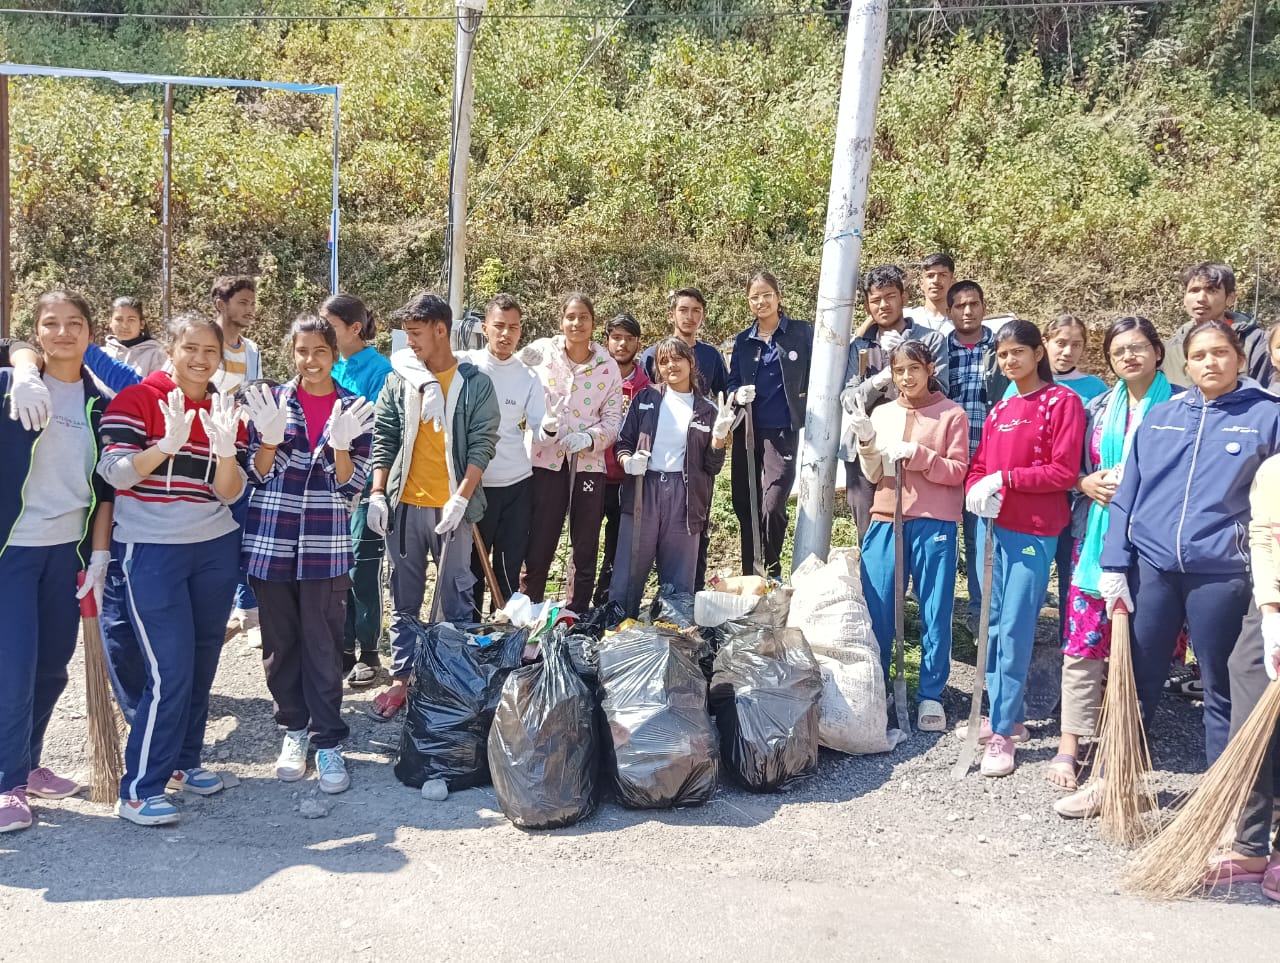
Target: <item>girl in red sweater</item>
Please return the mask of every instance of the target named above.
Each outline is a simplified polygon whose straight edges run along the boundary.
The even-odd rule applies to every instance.
[[[992,526],[994,545],[990,622],[985,670],[991,717],[982,724],[986,750],[980,769],[985,776],[1006,776],[1014,770],[1014,740],[1025,741],[1023,698],[1039,610],[1047,588],[1057,537],[1070,520],[1067,493],[1076,483],[1083,449],[1084,409],[1077,393],[1054,383],[1040,331],[1030,322],[1015,319],[1002,327],[996,337],[996,358],[1002,372],[1016,388],[1016,394],[996,404],[985,422],[982,438],[968,471],[966,507],[980,518],[980,543],[985,546],[986,526]]]

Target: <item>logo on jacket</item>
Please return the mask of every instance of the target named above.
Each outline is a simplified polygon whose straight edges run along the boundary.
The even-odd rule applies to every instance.
[[[1240,425],[1241,426],[1230,426],[1220,429],[1223,432],[1235,433],[1258,434],[1258,430],[1252,427]]]
[[[594,492],[595,481],[589,478],[583,479],[581,491],[585,494],[589,494]]]

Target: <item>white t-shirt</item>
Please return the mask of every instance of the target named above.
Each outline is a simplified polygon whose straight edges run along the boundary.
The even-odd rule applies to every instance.
[[[30,471],[24,487],[24,508],[11,533],[9,544],[19,546],[51,546],[80,541],[84,535],[92,494],[90,478],[93,468],[94,442],[85,409],[86,400],[83,381],[63,382],[45,373],[43,378],[52,398],[52,418],[35,443]]]
[[[514,484],[532,475],[532,466],[526,443],[526,431],[537,431],[545,414],[545,392],[537,374],[514,355],[502,362],[485,348],[456,352],[456,358],[473,364],[489,377],[493,384],[500,408],[500,424],[495,454],[483,474],[481,483],[486,487],[502,487]]]
[[[668,388],[665,392],[659,412],[657,429],[653,441],[653,450],[647,468],[657,471],[683,471],[689,427],[693,413],[694,397],[692,393],[680,393]]]

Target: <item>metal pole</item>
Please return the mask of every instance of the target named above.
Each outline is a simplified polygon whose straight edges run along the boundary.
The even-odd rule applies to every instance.
[[[330,232],[330,294],[338,294],[338,249],[339,227],[339,139],[340,117],[340,90],[335,90],[333,97],[332,196]]]
[[[800,466],[800,482],[793,568],[812,553],[825,561],[830,547],[837,454],[841,417],[839,394],[843,387],[858,280],[867,190],[874,143],[875,117],[880,90],[889,10],[886,0],[863,0],[850,9],[818,294],[803,453]]]
[[[461,318],[464,298],[468,160],[470,152],[473,99],[473,76],[472,63],[475,37],[487,0],[457,0],[456,11],[457,16],[453,102],[453,130],[449,215],[449,301],[455,318]]]
[[[162,208],[161,215],[162,237],[161,267],[162,271],[161,309],[162,322],[167,325],[171,317],[172,236],[171,203],[171,191],[173,144],[172,139],[174,95],[172,84],[166,83],[164,87],[164,98],[162,136],[163,169],[162,178]]]
[[[9,79],[7,75],[0,75],[0,337],[9,337],[10,331],[12,300],[11,280],[10,189],[9,89]]]

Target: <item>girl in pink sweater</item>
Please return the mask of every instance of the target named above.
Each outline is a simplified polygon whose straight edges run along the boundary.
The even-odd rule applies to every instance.
[[[917,699],[919,729],[942,732],[947,724],[940,699],[949,675],[957,550],[957,526],[963,508],[963,485],[968,458],[968,419],[960,405],[947,399],[936,377],[932,351],[922,342],[910,339],[892,350],[889,361],[898,399],[878,406],[870,417],[858,410],[853,414],[853,429],[858,438],[858,455],[864,476],[875,485],[870,524],[861,546],[861,577],[887,680],[894,636],[895,596],[895,546],[893,526],[896,486],[903,486],[904,561],[919,598],[922,628],[922,655]]]
[[[1040,332],[1030,321],[1014,320],[1003,326],[996,336],[996,358],[1003,374],[1015,385],[1017,393],[995,405],[984,424],[982,438],[968,471],[966,507],[980,518],[980,539],[985,553],[986,526],[992,527],[994,547],[986,675],[991,714],[982,731],[987,746],[981,768],[985,776],[1006,776],[1014,769],[1014,740],[1026,741],[1023,698],[1039,610],[1045,595],[1058,535],[1069,522],[1067,491],[1075,485],[1083,451],[1084,411],[1078,394],[1054,383]]]

